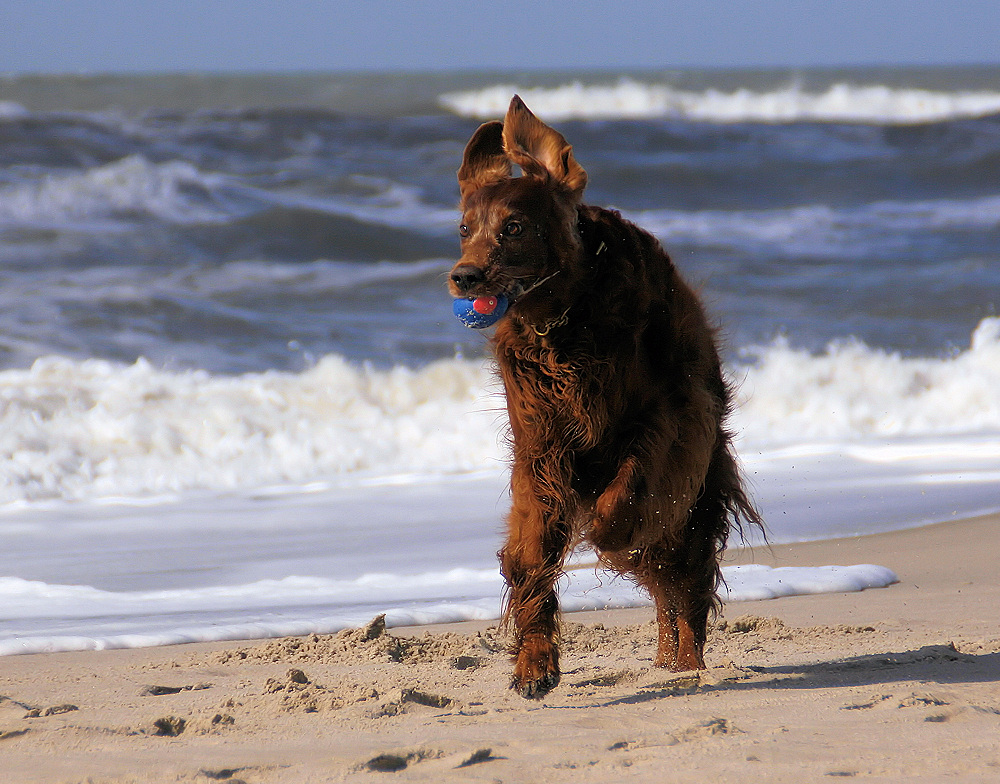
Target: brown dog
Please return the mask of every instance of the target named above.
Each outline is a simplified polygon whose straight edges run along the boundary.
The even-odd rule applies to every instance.
[[[587,176],[563,136],[537,119],[515,95],[503,122],[486,123],[470,138],[460,170],[462,257],[450,273],[451,294],[465,298],[503,294],[511,303],[491,340],[505,391],[513,442],[512,497],[507,540],[499,555],[508,590],[505,618],[513,623],[515,634],[513,688],[526,697],[544,696],[559,680],[556,582],[567,554],[582,540],[596,548],[604,565],[634,578],[654,598],[660,634],[655,664],[675,671],[702,668],[708,614],[716,606],[720,556],[732,524],[761,522],[742,488],[724,421],[731,401],[710,326],[698,301],[655,239],[611,210],[581,205]],[[520,167],[522,176],[512,177],[512,163]]]

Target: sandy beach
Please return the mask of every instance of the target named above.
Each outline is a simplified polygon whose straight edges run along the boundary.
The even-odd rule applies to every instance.
[[[883,781],[1000,781],[1000,584],[995,555],[1000,549],[1000,517],[985,517],[887,534],[758,549],[731,555],[727,563],[761,563],[775,566],[874,563],[894,569],[900,582],[884,589],[729,604],[709,637],[708,671],[674,674],[651,668],[653,631],[651,609],[565,615],[562,684],[542,701],[526,701],[506,690],[508,665],[502,636],[487,623],[384,630],[379,624],[330,636],[109,651],[8,656],[0,660],[0,782],[315,782],[369,780],[525,782],[650,780],[799,782],[841,777]]]

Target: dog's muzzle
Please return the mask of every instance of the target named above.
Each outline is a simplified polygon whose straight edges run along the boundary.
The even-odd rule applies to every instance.
[[[466,295],[470,293],[478,286],[484,284],[486,280],[486,276],[483,270],[474,264],[460,264],[453,269],[450,276],[450,280],[455,290],[461,295]]]

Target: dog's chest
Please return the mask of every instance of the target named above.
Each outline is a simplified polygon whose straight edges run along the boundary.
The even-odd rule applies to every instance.
[[[502,342],[495,345],[497,362],[504,385],[515,439],[524,437],[563,441],[563,446],[574,448],[591,447],[599,439],[608,419],[607,398],[601,391],[607,386],[605,376],[610,367],[586,351],[572,350],[543,339]]]
[[[497,360],[508,392],[525,395],[533,395],[541,401],[563,398],[577,394],[585,370],[579,358],[540,342],[532,344],[522,343],[497,352]]]

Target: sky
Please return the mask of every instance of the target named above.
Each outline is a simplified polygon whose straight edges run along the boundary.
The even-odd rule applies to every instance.
[[[996,0],[639,0],[613,3],[587,0],[263,0],[0,0],[0,74],[58,73],[508,69],[809,66],[814,65],[932,65],[1000,62],[1000,16]]]

